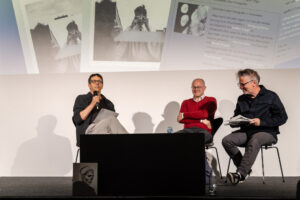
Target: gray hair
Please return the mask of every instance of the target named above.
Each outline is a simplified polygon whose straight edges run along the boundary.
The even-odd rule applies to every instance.
[[[251,77],[252,80],[256,80],[258,84],[260,81],[260,77],[258,73],[256,73],[258,72],[252,69],[242,69],[244,70],[239,70],[237,73],[237,78],[239,78],[243,76],[247,76]]]
[[[194,79],[192,82],[192,86],[194,82],[197,81],[202,81],[204,86],[205,86],[205,82],[204,79],[198,78]]]

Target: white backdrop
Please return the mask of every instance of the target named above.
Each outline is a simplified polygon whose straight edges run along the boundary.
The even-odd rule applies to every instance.
[[[0,125],[1,138],[0,143],[0,176],[72,176],[72,163],[75,159],[77,149],[76,145],[75,128],[71,121],[73,104],[77,95],[88,92],[87,80],[90,74],[52,74],[47,75],[0,75],[1,106]],[[103,94],[113,102],[119,115],[119,119],[129,132],[133,133],[154,132],[166,132],[167,126],[173,126],[174,131],[183,127],[176,122],[176,115],[183,100],[192,97],[190,86],[193,79],[199,77],[205,79],[207,87],[206,95],[216,97],[218,104],[217,116],[222,116],[225,120],[232,116],[237,97],[242,93],[236,84],[235,70],[225,70],[219,71],[206,71],[122,72],[114,73],[103,73],[104,81]],[[300,69],[280,70],[269,69],[267,70],[258,70],[261,76],[261,83],[278,94],[285,106],[289,118],[286,124],[282,126],[278,144],[280,150],[285,176],[300,176],[299,129],[298,123],[299,119],[296,115],[300,113],[298,89],[300,85]],[[222,125],[215,138],[215,143],[219,151],[223,175],[227,169],[228,157],[221,144],[222,138],[233,130],[229,127]],[[265,168],[266,176],[280,176],[280,172],[276,154],[274,150],[270,150],[265,153]],[[260,153],[258,158],[253,167],[254,175],[261,176],[261,170]]]

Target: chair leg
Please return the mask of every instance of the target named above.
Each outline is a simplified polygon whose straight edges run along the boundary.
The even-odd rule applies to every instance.
[[[269,146],[264,148],[267,148],[265,149],[270,148],[275,148],[277,152],[278,158],[279,163],[282,177],[283,182],[285,182],[283,171],[280,157],[279,152],[279,151],[278,147],[274,146]],[[263,174],[263,183],[265,183],[264,180],[264,170],[263,155],[263,147],[261,147],[262,162]]]
[[[215,151],[217,156],[217,160],[220,172],[220,176],[222,180],[222,175],[220,163],[217,149],[216,147],[210,147],[216,150]]]
[[[229,172],[230,165],[231,159],[230,157],[229,159],[228,166],[226,175],[226,177]],[[225,180],[225,183],[227,183],[227,177]]]
[[[78,155],[79,157],[80,148],[78,148],[76,155],[75,163],[77,163]]]
[[[262,164],[262,168],[263,180],[263,184],[265,184],[264,177],[264,165],[263,152],[263,147],[261,147],[261,152]]]
[[[281,161],[279,153],[279,149],[278,148],[274,146],[273,148],[276,148],[279,162],[281,171],[281,175],[282,175],[283,182],[285,182],[284,175],[283,176],[283,171]]]

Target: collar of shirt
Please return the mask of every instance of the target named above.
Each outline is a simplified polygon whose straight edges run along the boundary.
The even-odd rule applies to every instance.
[[[199,102],[204,99],[205,95],[202,95],[198,100],[195,98],[192,99],[194,100],[192,101]]]

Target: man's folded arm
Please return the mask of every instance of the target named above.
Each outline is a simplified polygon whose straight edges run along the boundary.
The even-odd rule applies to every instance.
[[[193,124],[201,122],[200,121],[200,119],[183,119],[179,122],[185,124]]]
[[[197,110],[199,111],[191,112],[183,112],[183,118],[186,119],[198,119],[196,120],[204,119],[208,118],[209,114],[210,113],[206,110]]]
[[[208,104],[207,108],[198,110],[199,111],[189,112],[183,112],[183,118],[186,119],[207,119],[211,116],[213,116],[215,112],[217,107],[216,102],[216,100],[213,101],[208,103]]]

